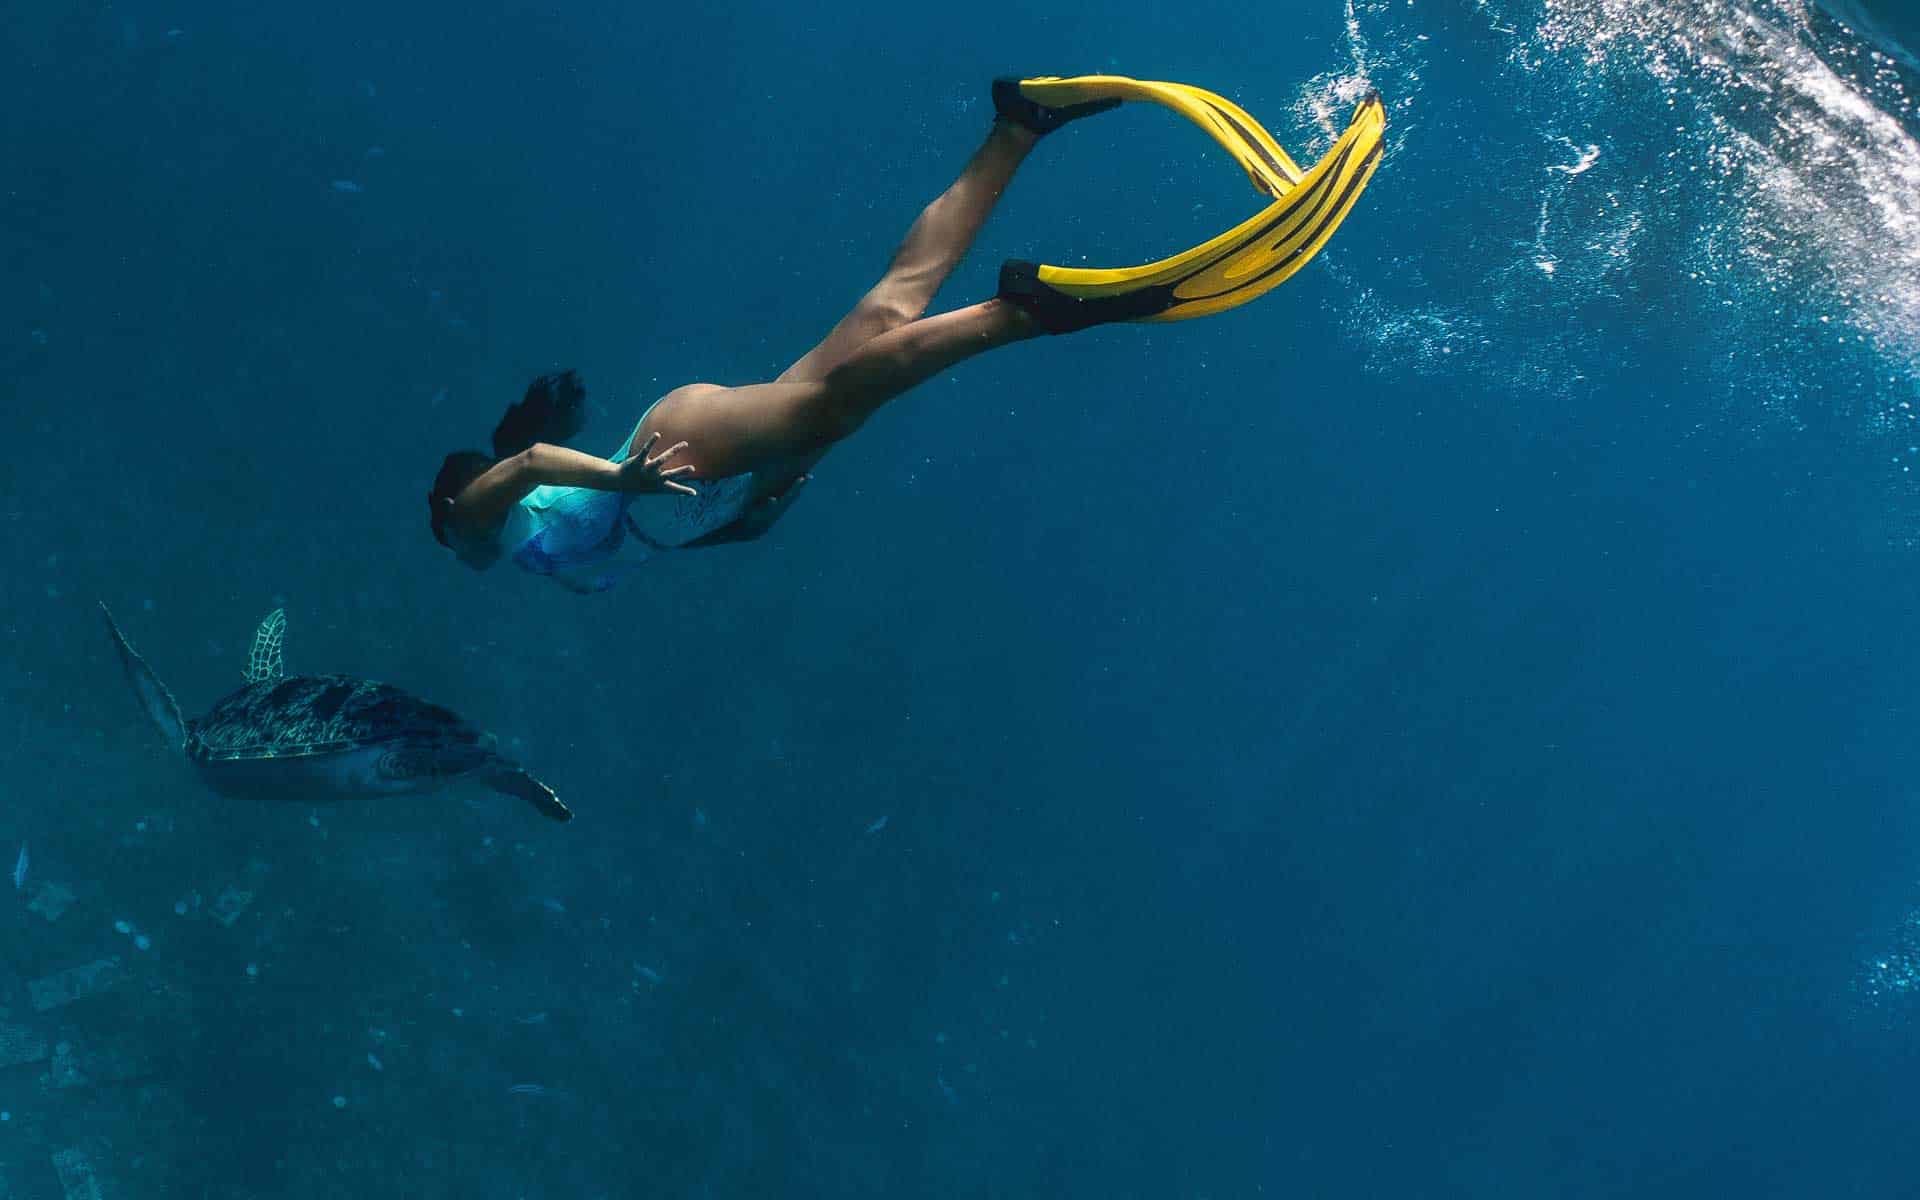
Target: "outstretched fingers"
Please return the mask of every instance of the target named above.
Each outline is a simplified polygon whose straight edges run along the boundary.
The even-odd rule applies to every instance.
[[[688,495],[697,495],[696,490],[687,484],[677,482],[677,477],[688,475],[697,469],[689,463],[663,469],[662,464],[688,446],[687,442],[683,440],[654,455],[644,458],[644,466],[658,478],[665,489]],[[657,432],[650,436],[644,449],[649,449],[660,436]]]
[[[656,455],[647,456],[646,452],[656,443],[660,436],[659,431],[650,435],[642,450],[643,461],[648,468],[654,467],[668,458],[687,448],[688,442],[680,441]]]

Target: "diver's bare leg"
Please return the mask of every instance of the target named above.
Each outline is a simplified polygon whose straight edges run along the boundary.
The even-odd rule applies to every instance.
[[[681,459],[696,467],[697,478],[718,478],[752,471],[766,472],[809,460],[858,429],[881,406],[934,375],[984,351],[1036,336],[1040,331],[1025,312],[1001,299],[992,300],[906,323],[868,340],[818,380],[786,380],[729,389],[703,383],[677,389],[661,399],[637,436],[660,432],[662,445],[689,443]]]
[[[896,252],[883,277],[816,347],[779,376],[778,383],[820,380],[870,340],[919,318],[951,271],[963,257],[1038,136],[1023,126],[996,120],[986,140],[951,187],[922,211]]]

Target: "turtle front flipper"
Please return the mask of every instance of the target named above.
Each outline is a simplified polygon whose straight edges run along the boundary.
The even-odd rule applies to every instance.
[[[113,637],[127,676],[142,704],[173,750],[184,753],[186,746],[186,726],[175,698],[144,660],[132,647],[114,620],[103,601],[100,606]]]
[[[572,810],[561,801],[553,790],[524,771],[516,769],[499,769],[486,776],[486,784],[495,791],[527,800],[546,817],[563,823],[573,818]]]
[[[243,674],[249,683],[276,680],[284,677],[283,648],[286,624],[284,610],[277,608],[260,622],[249,651],[248,662]]]

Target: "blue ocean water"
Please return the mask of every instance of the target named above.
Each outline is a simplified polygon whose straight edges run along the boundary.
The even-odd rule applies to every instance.
[[[1331,0],[1259,10],[1219,3],[966,11],[892,5],[283,5],[22,3],[0,25],[0,361],[7,454],[0,476],[0,852],[26,851],[0,932],[0,1196],[205,1197],[1906,1195],[1920,1176],[1920,821],[1913,804],[1920,431],[1920,20],[1894,0]],[[1194,82],[1236,99],[1309,159],[1371,86],[1388,100],[1389,154],[1333,246],[1270,298],[1204,322],[1105,329],[998,350],[921,387],[840,447],[766,541],[668,557],[611,594],[582,598],[504,570],[473,576],[432,543],[420,502],[443,452],[477,444],[532,374],[572,365],[592,390],[587,449],[610,451],[651,398],[681,382],[767,379],[830,327],[983,135],[992,75],[1094,71]],[[289,668],[389,678],[493,728],[579,812],[561,827],[486,793],[321,809],[215,798],[160,746],[127,691],[94,603],[106,600],[191,713],[238,685],[255,621],[284,605]],[[985,297],[1003,256],[1107,264],[1166,254],[1246,216],[1258,202],[1215,149],[1165,112],[1125,109],[1051,137],[1028,163],[939,306]]]

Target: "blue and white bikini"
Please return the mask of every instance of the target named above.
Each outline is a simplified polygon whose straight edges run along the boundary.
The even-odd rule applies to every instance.
[[[498,539],[509,557],[524,570],[547,577],[575,592],[592,593],[611,588],[627,573],[664,551],[679,548],[735,521],[753,501],[754,475],[750,473],[691,483],[697,495],[672,492],[633,494],[555,485],[538,486],[511,509]],[[638,435],[639,426],[611,461],[621,463]]]

